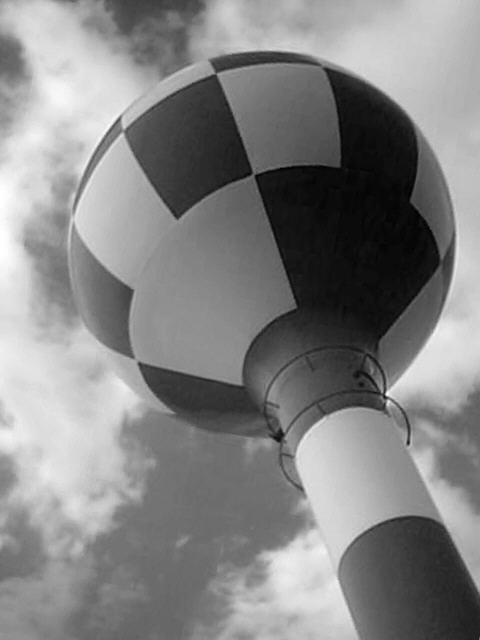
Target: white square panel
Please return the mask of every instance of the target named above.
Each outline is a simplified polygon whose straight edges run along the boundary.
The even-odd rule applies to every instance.
[[[380,340],[378,348],[379,352],[379,360],[387,375],[389,386],[396,381],[417,355],[434,328],[442,308],[444,293],[444,281],[441,267],[439,267],[418,294]]]
[[[75,223],[78,232],[89,249],[103,265],[126,285],[134,287],[139,273],[144,263],[163,234],[174,224],[176,220],[154,189],[143,172],[128,145],[125,136],[121,135],[112,145],[96,167],[83,192],[76,208]]]
[[[256,173],[281,167],[305,165],[320,165],[340,167],[341,158],[340,135],[334,96],[326,73],[320,66],[301,64],[281,64],[277,63],[238,68],[220,73],[218,77],[229,103],[253,168]]]
[[[242,370],[244,357],[253,339],[271,320],[297,307],[254,177],[250,177],[230,184],[205,198],[181,218],[165,239],[158,246],[143,271],[141,281],[135,290],[130,311],[130,337],[135,357],[143,363],[204,378],[242,385]]]
[[[418,148],[417,175],[410,200],[427,223],[437,243],[441,260],[445,255],[454,237],[454,222],[450,197],[447,184],[438,161],[429,144],[417,126],[415,130]]]

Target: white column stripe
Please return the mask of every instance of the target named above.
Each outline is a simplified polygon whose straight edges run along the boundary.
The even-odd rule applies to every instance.
[[[297,468],[336,570],[346,548],[360,535],[375,525],[390,519],[403,516],[421,516],[441,521],[441,517],[431,499],[417,469],[403,443],[397,426],[391,418],[382,412],[366,408],[347,408],[326,416],[309,430],[300,442],[296,454]]]

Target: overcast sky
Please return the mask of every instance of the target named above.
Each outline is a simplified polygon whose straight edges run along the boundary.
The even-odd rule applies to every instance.
[[[352,69],[389,93],[414,117],[436,149],[451,188],[459,230],[458,255],[453,288],[437,332],[393,393],[408,408],[414,431],[412,453],[478,585],[480,581],[480,281],[480,173],[480,6],[477,0],[121,0],[110,1],[0,0],[0,294],[3,302],[0,317],[0,634],[1,640],[307,640],[352,640],[356,637],[320,537],[299,494],[282,480],[273,445],[254,445],[239,438],[205,434],[148,410],[108,370],[96,345],[81,325],[70,295],[66,259],[66,232],[74,190],[91,150],[108,126],[136,97],[168,73],[188,63],[219,53],[256,48],[293,50],[320,56]]]

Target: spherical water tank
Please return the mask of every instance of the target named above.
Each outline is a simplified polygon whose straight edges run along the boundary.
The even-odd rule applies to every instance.
[[[76,303],[87,326],[109,353],[120,376],[147,401],[160,410],[178,413],[202,426],[249,435],[266,435],[264,424],[244,386],[243,367],[246,354],[257,335],[277,319],[298,312],[328,313],[333,318],[353,317],[373,335],[376,356],[391,383],[398,378],[426,341],[440,314],[451,279],[455,242],[452,207],[444,177],[432,150],[417,126],[396,103],[364,80],[327,62],[294,53],[262,51],[221,56],[189,67],[164,80],[126,110],[111,126],[88,163],[76,194],[69,246],[71,277]]]

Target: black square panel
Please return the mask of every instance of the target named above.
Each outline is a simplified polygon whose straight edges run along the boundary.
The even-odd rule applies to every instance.
[[[232,114],[218,79],[214,76],[199,81],[166,98],[131,124],[126,131],[126,137],[138,161],[156,190],[177,218],[205,196],[226,184],[251,174],[251,168]]]
[[[292,52],[274,51],[252,51],[250,52],[243,52],[225,55],[216,57],[210,60],[211,64],[218,73],[241,67],[246,67],[256,65],[279,63],[306,64],[321,66],[320,61],[311,56]]]
[[[177,411],[184,412],[235,412],[255,414],[256,410],[245,389],[239,386],[215,380],[202,378],[184,373],[161,368],[139,362],[138,365],[144,379],[151,390],[160,400]]]
[[[405,194],[410,197],[415,181],[417,169],[417,145],[414,126],[410,119],[397,104],[377,89],[357,78],[333,69],[325,68],[332,87],[337,108],[340,131],[342,164],[342,168],[377,173],[393,183],[400,186]]]
[[[124,355],[133,356],[129,338],[128,321],[131,300],[133,295],[133,291],[109,272],[95,257],[85,244],[73,225],[70,240],[70,254],[72,277],[76,302],[86,325],[99,341],[108,347]]]
[[[377,175],[328,167],[292,167],[266,172],[255,177],[257,181],[288,278],[298,306],[351,315],[360,320],[380,338],[406,308],[432,276],[440,262],[435,240],[427,224],[405,197],[400,186],[396,188],[389,182],[382,182]]]

